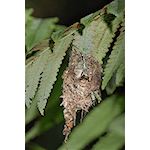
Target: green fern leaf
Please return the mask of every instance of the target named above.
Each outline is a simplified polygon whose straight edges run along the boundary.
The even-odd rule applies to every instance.
[[[113,75],[108,83],[106,87],[106,91],[108,95],[113,94],[113,93],[116,89],[117,87],[125,85],[124,84],[124,73],[123,75],[121,71],[121,74],[119,71],[120,75],[119,73],[120,76],[118,77],[122,77],[120,78],[122,79],[118,78],[119,80],[119,84],[116,83],[116,79],[117,79],[116,73],[118,73],[118,70],[116,70],[113,74]],[[121,68],[122,70],[121,64],[119,68],[120,69]]]
[[[42,102],[41,97],[39,100],[39,98],[41,95],[41,90],[43,82],[44,81],[45,81],[46,72],[49,72],[49,67],[53,66],[55,68],[54,71],[56,74],[53,75],[55,77],[50,80],[49,90],[46,91],[44,92],[48,93],[49,92],[50,93],[53,84],[56,79],[57,72],[60,65],[58,67],[57,64],[61,64],[61,59],[62,61],[63,57],[65,54],[64,50],[66,51],[72,41],[73,37],[71,34],[70,34],[61,39],[59,39],[59,45],[55,44],[54,49],[53,47],[54,52],[52,55],[50,51],[49,52],[45,54],[46,51],[48,50],[51,43],[50,44],[50,39],[45,40],[41,43],[37,45],[33,48],[26,54],[29,54],[33,52],[33,51],[37,51],[35,55],[26,60],[26,86],[25,84],[26,90],[26,105],[29,109],[31,103],[32,103],[31,99],[34,97],[38,82],[40,77],[42,77],[41,84],[41,85],[38,91],[38,106],[41,113],[43,116],[43,109],[41,108],[44,108],[46,104],[46,100],[45,102]],[[45,66],[34,63],[35,61],[40,59],[44,62],[45,59],[45,61],[44,65]],[[35,73],[33,67],[34,64],[36,68],[37,67],[37,74],[35,74],[39,77],[34,76],[33,74]],[[36,82],[33,86],[32,84],[34,81],[35,83],[35,78],[34,80],[33,76],[36,78]],[[56,63],[56,65],[53,64],[53,62],[53,58]],[[46,94],[44,97],[48,98],[48,95]],[[46,59],[50,59],[51,61],[48,60],[46,64]],[[40,74],[43,71],[44,72],[41,76]],[[41,58],[43,56],[47,57],[45,58]],[[55,48],[58,46],[60,48]],[[41,67],[40,69],[38,67]],[[28,85],[29,83],[30,85],[30,86]],[[52,63],[53,65],[50,64]],[[56,60],[55,58],[56,56]],[[50,75],[52,76],[52,74]],[[60,42],[61,41],[63,42]]]
[[[28,51],[36,45],[44,40],[48,38],[50,38],[50,36],[52,33],[55,27],[54,23],[58,22],[58,18],[56,17],[52,18],[40,19],[35,19],[27,24],[26,28],[25,31],[26,29],[25,43],[27,50]]]
[[[38,94],[37,92],[38,101],[37,105],[38,105],[39,110],[42,116],[43,114],[44,116],[44,109],[46,105],[48,97],[49,97],[51,90],[53,87],[53,85],[56,80],[57,72],[59,71],[58,69],[60,66],[68,48],[72,41],[73,37],[72,35],[59,41],[59,45],[54,44],[53,53],[50,53],[52,54],[48,56],[48,61],[45,67],[45,69],[42,75],[41,83],[39,87]]]
[[[92,50],[94,49],[95,45],[94,41],[95,39],[97,29],[98,25],[100,22],[102,17],[103,17],[106,7],[105,7],[99,11],[95,12],[97,13],[92,14],[89,16],[87,16],[81,19],[81,23],[85,24],[86,26],[83,30],[83,32],[82,37],[80,34],[76,35],[75,39],[74,37],[73,45],[73,49],[76,49],[78,53],[82,53],[84,55],[88,56],[92,56]],[[100,15],[97,14],[101,13],[100,14]],[[92,20],[93,18],[93,22]]]
[[[125,114],[121,114],[120,116],[116,118],[110,123],[108,127],[108,131],[106,135],[102,137],[100,137],[100,139],[97,143],[93,145],[92,150],[96,150],[100,149],[105,150],[105,149],[114,150],[118,150],[124,146],[125,142]]]
[[[118,85],[122,85],[122,83],[125,77],[125,54],[124,52],[123,59],[120,63],[120,66],[117,71],[116,78],[116,84]],[[126,34],[124,32],[125,26],[125,22],[124,22],[120,25],[122,25],[122,28],[120,30],[122,35]]]
[[[109,131],[119,135],[125,137],[125,113],[120,115],[116,118],[109,124],[108,129]]]
[[[117,69],[113,74],[113,75],[108,83],[106,87],[106,91],[108,95],[113,94],[114,90],[115,91],[117,87],[116,82],[116,75]]]
[[[123,18],[125,5],[125,0],[115,0],[108,5],[108,10],[107,11],[112,14],[113,14],[119,18],[123,23],[124,21],[124,16]]]
[[[30,72],[29,69],[26,77],[26,104],[27,108],[29,108],[32,101],[30,100],[34,97],[36,89],[37,89],[39,79],[41,75],[40,75],[44,68],[45,63],[47,55],[48,52],[45,52],[45,53],[37,57],[33,60],[31,65],[30,68]],[[27,67],[29,67],[28,65]]]
[[[25,9],[25,25],[30,21],[31,21],[35,18],[30,15],[34,12],[33,8],[28,8],[30,9]]]
[[[112,33],[110,30],[107,25],[107,23],[105,23],[103,19],[99,19],[99,23],[97,27],[95,39],[94,43],[95,45],[93,52],[93,56],[98,60],[100,64],[103,64],[103,61],[102,60],[105,56],[109,49],[108,48],[110,47],[110,43],[112,42],[115,35],[114,33],[118,30],[116,29],[119,28],[120,20],[117,18],[115,18],[113,22],[112,20]]]
[[[46,51],[43,51],[50,47],[50,49],[52,49],[53,43],[51,42],[50,44],[50,39],[46,39],[48,40],[44,40],[39,44],[38,44],[31,49],[30,51],[26,52],[26,57],[27,57],[31,55],[31,57],[30,57],[26,60],[26,64],[27,64],[32,60],[38,56],[42,53]],[[33,53],[34,51],[34,55]]]
[[[99,16],[100,18],[100,14],[102,16],[104,14],[107,7],[107,5],[105,6],[100,10],[99,10],[96,12],[88,15],[81,19],[80,22],[86,26],[90,24],[92,20],[96,20]]]
[[[27,65],[28,64],[36,58],[36,56],[33,56],[29,58],[25,61],[25,65]]]
[[[66,38],[74,33],[78,30],[78,27],[79,23],[77,23],[79,22],[75,23],[69,27],[64,30],[61,30],[53,33],[52,36],[51,36],[55,43],[55,44],[59,45],[59,40],[63,40],[63,38]]]
[[[45,111],[46,115],[43,117],[39,117],[38,121],[36,123],[30,130],[26,132],[26,138],[25,136],[26,143],[29,143],[29,141],[40,135],[48,130],[55,125],[61,123],[64,119],[62,113],[62,106],[61,108],[58,104],[60,103],[60,98],[59,98],[62,93],[61,92],[61,86],[60,86],[62,83],[63,82],[61,77],[64,70],[67,66],[67,63],[63,63],[60,69],[58,74],[56,83],[55,84],[51,93],[51,95],[48,99],[48,101],[47,106]],[[33,119],[38,116],[40,115],[38,110],[37,107],[37,91],[36,94],[34,98],[31,106],[30,109],[26,109],[26,123],[29,123]],[[68,59],[68,55],[65,59],[67,61]],[[66,53],[67,55],[69,54],[67,53]],[[42,124],[42,129],[41,127]]]
[[[97,24],[95,22],[91,22],[91,24],[87,26],[83,29],[83,35],[81,36],[80,34],[76,34],[76,36],[74,38],[73,44],[73,48],[71,49],[75,50],[73,49],[77,50],[78,53],[82,53],[83,55],[90,56],[93,54],[91,53],[94,46],[93,42],[95,34],[95,32]]]
[[[121,84],[125,77],[125,62],[123,61],[120,65],[120,66],[117,71],[116,78],[116,83],[117,85],[121,85]]]
[[[107,60],[106,68],[104,70],[104,75],[105,73],[102,83],[102,90],[104,90],[108,82],[111,78],[115,70],[118,69],[123,62],[125,58],[124,59],[125,53],[124,54],[125,48],[125,32],[123,32],[124,27],[124,25],[121,29],[120,35],[117,37],[117,41],[115,42],[115,46],[114,46],[110,56],[109,57],[108,62]],[[116,76],[119,76],[119,72],[118,75]],[[118,82],[118,79],[117,80]]]
[[[104,136],[105,137],[100,138],[100,142],[99,140],[96,144],[94,144],[91,150],[118,150],[124,146],[125,142],[125,138],[116,134],[112,133],[109,133]]]
[[[103,63],[102,60],[105,56],[108,50],[109,50],[108,48],[113,40],[113,37],[116,35],[114,34],[117,30],[117,28],[119,28],[120,21],[117,17],[113,22],[112,20],[112,32],[111,32],[103,18],[107,7],[107,4],[103,9],[93,14],[91,14],[81,19],[81,23],[82,23],[87,26],[85,28],[83,31],[83,35],[81,37],[80,35],[76,36],[75,41],[74,39],[73,45],[75,45],[75,49],[78,48],[78,52],[79,52],[86,55],[93,55],[99,62],[101,64]]]
[[[48,40],[44,40],[39,44],[38,44],[31,49],[30,51],[44,50],[44,49],[48,48],[50,43],[50,39],[46,39]]]

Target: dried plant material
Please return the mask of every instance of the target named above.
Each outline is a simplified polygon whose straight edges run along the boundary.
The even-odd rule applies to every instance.
[[[100,67],[99,63],[94,61],[94,57],[84,56],[80,53],[78,53],[75,49],[71,51],[71,55],[69,61],[69,65],[65,71],[62,77],[64,79],[63,84],[63,95],[60,97],[64,99],[60,105],[61,106],[63,105],[65,109],[64,108],[63,114],[64,112],[65,123],[63,133],[64,136],[65,134],[65,141],[66,143],[67,139],[68,136],[76,122],[76,113],[78,110],[82,110],[81,119],[82,122],[83,115],[83,111],[87,113],[89,108],[93,105],[95,104],[97,98],[99,104],[101,100],[101,92],[99,88],[100,86],[101,80],[101,76]]]

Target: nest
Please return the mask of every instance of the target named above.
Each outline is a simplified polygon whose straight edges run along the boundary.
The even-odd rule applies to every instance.
[[[99,63],[94,61],[94,57],[83,56],[83,55],[74,50],[72,52],[71,50],[71,55],[69,61],[69,65],[65,71],[62,77],[63,79],[63,95],[60,97],[64,99],[60,105],[61,106],[63,105],[65,109],[64,108],[63,114],[64,112],[65,123],[63,133],[64,136],[65,134],[65,143],[67,140],[68,136],[71,131],[71,127],[72,129],[74,125],[75,127],[76,117],[76,113],[79,109],[87,113],[90,107],[95,104],[97,98],[99,104],[101,100],[101,92],[99,88],[100,87],[101,79],[101,74],[100,67]]]

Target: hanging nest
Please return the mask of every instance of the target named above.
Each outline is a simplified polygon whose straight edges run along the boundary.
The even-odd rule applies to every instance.
[[[61,106],[63,105],[65,109],[64,108],[63,114],[64,112],[65,123],[63,133],[64,136],[65,134],[65,143],[67,140],[67,138],[70,132],[72,127],[75,126],[76,118],[76,113],[79,109],[87,113],[89,109],[93,104],[94,106],[97,98],[99,104],[101,100],[101,92],[99,88],[100,87],[101,79],[101,74],[100,67],[99,63],[94,61],[94,57],[83,56],[81,53],[77,53],[75,49],[71,51],[71,53],[69,61],[69,65],[65,71],[62,77],[63,79],[63,95],[60,97],[64,99],[60,105]]]

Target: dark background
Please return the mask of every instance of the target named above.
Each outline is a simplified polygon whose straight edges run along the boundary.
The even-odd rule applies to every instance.
[[[69,26],[75,23],[80,21],[80,19],[91,13],[93,13],[102,8],[107,4],[111,2],[113,0],[77,0],[73,1],[69,0],[26,0],[25,3],[25,8],[31,8],[31,6],[34,10],[34,13],[31,15],[38,18],[43,18],[58,17],[59,19],[58,25],[59,24]],[[55,150],[62,142],[64,138],[62,134],[62,133],[64,122],[63,122],[58,125],[57,125],[33,140],[32,142],[38,143],[38,144],[47,149],[51,147],[51,150]],[[124,87],[119,87],[121,88],[117,88],[116,92],[120,93],[124,92]],[[101,93],[104,97],[108,94],[105,93]],[[83,150],[87,150],[90,148],[88,147],[87,147]],[[123,146],[122,150],[125,148]],[[90,143],[93,144],[95,143]]]
[[[69,26],[75,23],[75,22],[79,22],[79,20],[89,14],[97,11],[104,7],[104,6],[112,1],[113,0],[26,0],[25,2],[25,6],[26,8],[30,8],[30,7],[34,8],[34,12],[32,16],[39,18],[45,18],[54,17],[58,17],[59,19],[58,25],[59,24]]]

